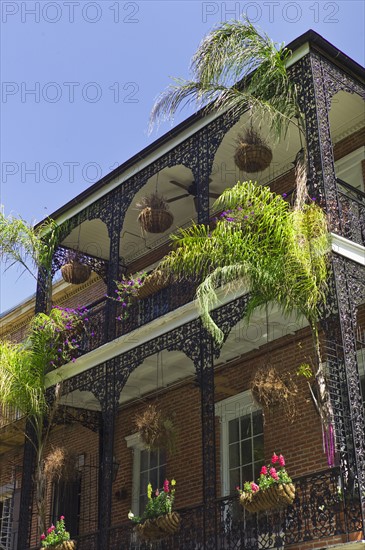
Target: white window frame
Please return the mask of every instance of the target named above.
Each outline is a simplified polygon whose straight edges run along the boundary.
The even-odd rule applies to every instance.
[[[133,483],[132,492],[131,511],[136,515],[138,515],[142,512],[139,509],[140,494],[141,464],[141,452],[147,450],[146,447],[142,441],[138,432],[129,436],[125,437],[127,443],[127,447],[132,449],[133,455],[133,477],[132,475]]]
[[[215,404],[215,413],[217,417],[219,417],[221,426],[220,435],[221,472],[221,492],[222,496],[230,496],[229,467],[229,421],[262,409],[258,403],[254,399],[251,390],[247,390],[232,397],[230,397]]]

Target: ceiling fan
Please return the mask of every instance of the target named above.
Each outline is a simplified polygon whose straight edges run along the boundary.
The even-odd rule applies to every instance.
[[[186,193],[173,198],[167,200],[166,202],[170,203],[187,197],[192,196],[193,198],[195,209],[197,212],[198,208],[198,204],[197,195],[198,191],[196,182],[194,181],[188,186],[185,185],[179,182],[174,180],[170,180],[170,183],[175,185],[186,191]],[[218,193],[209,192],[209,197],[213,198],[217,198],[221,195]],[[209,183],[213,180],[209,179]]]

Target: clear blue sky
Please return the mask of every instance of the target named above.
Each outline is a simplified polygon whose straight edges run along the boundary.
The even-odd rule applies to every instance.
[[[218,22],[240,16],[243,11],[276,41],[287,43],[311,28],[358,62],[364,64],[364,0],[283,2],[275,1],[224,2],[178,1],[65,0],[47,1],[1,1],[1,72],[2,86],[1,109],[1,202],[5,207],[5,213],[19,214],[28,221],[39,221],[150,143],[170,127],[166,125],[151,136],[147,135],[148,118],[154,99],[168,84],[170,75],[188,77],[189,62],[203,36]],[[19,278],[20,271],[11,270],[1,276],[1,311],[9,309],[34,292],[36,286],[30,276],[24,275]]]

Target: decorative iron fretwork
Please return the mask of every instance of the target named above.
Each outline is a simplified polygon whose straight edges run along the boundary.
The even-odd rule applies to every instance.
[[[66,247],[59,245],[53,257],[52,268],[52,276],[64,265],[68,263],[69,259],[75,254],[77,255],[77,258],[82,264],[87,265],[96,273],[106,282],[107,281],[108,267],[108,261],[101,259],[80,251],[75,251]]]
[[[361,531],[361,515],[358,501],[351,499],[345,500],[341,491],[341,479],[339,469],[332,469],[293,480],[297,491],[293,504],[284,509],[252,514],[246,511],[241,507],[237,496],[219,499],[217,504],[218,510],[218,548],[256,550],[258,546],[263,550],[274,548],[285,547],[292,544],[296,545],[344,534]]]
[[[20,550],[30,547],[31,523],[32,518],[31,511],[33,496],[33,486],[32,479],[36,458],[35,447],[32,443],[36,441],[36,436],[34,428],[30,421],[27,420],[25,431],[26,436],[24,442],[23,464],[22,477],[22,487],[20,501],[18,538],[17,545],[17,549]]]
[[[101,415],[99,411],[96,411],[65,406],[63,405],[59,405],[53,419],[53,423],[56,425],[70,425],[76,423],[78,423],[85,427],[94,432],[98,432],[100,430],[101,422]]]
[[[332,265],[333,269],[326,307],[324,326],[327,346],[331,347],[331,340],[337,341],[336,360],[329,361],[329,377],[332,381],[331,398],[334,410],[338,448],[341,464],[349,484],[351,479],[358,478],[357,492],[365,510],[365,450],[364,419],[356,354],[356,305],[359,301],[358,285],[350,284],[350,274],[346,268],[352,263],[334,254]],[[341,189],[336,180],[329,120],[329,111],[333,95],[341,90],[352,93],[358,93],[364,97],[364,88],[347,75],[315,53],[311,53],[301,59],[291,70],[298,86],[300,103],[305,115],[307,139],[309,171],[309,191],[327,211],[331,231],[348,237],[350,233],[354,235],[357,230],[358,221],[351,219],[352,205],[340,195]],[[357,272],[362,269],[358,265]],[[354,223],[353,228],[348,226]],[[342,383],[345,387],[340,389]],[[364,515],[362,519],[364,525]]]

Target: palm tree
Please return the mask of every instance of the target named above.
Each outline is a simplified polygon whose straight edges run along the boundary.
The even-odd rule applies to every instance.
[[[296,204],[299,209],[307,198],[306,189],[306,168],[305,124],[303,114],[300,110],[296,85],[289,78],[287,66],[291,53],[283,44],[276,44],[264,33],[255,28],[244,15],[242,20],[234,20],[222,23],[204,38],[193,57],[191,64],[192,80],[185,80],[178,78],[158,97],[153,107],[150,118],[150,131],[155,122],[173,118],[179,108],[193,103],[198,108],[205,108],[207,112],[214,110],[225,110],[239,116],[249,108],[251,121],[265,121],[270,131],[269,133],[274,141],[279,141],[286,133],[290,124],[298,128],[304,154],[297,157],[296,190]]]
[[[48,219],[35,227],[21,218],[10,216],[7,217],[0,211],[0,257],[8,266],[8,268],[16,264],[20,265],[24,270],[29,272],[34,277],[36,277],[35,272],[38,269],[49,275],[50,275],[52,267],[52,261],[55,250],[59,242],[60,232],[60,228],[53,219]],[[50,307],[50,295],[51,291],[50,284],[43,289],[48,294],[48,307]]]
[[[223,285],[234,285],[250,293],[245,315],[248,321],[254,309],[270,302],[276,302],[284,314],[299,313],[307,319],[312,332],[317,363],[315,369],[315,375],[318,388],[318,405],[326,435],[331,444],[333,416],[326,384],[319,342],[318,325],[321,305],[326,301],[328,269],[329,238],[325,214],[314,202],[303,205],[301,209],[293,208],[281,196],[271,192],[269,188],[250,182],[244,182],[224,191],[214,205],[222,213],[213,228],[193,224],[189,229],[182,229],[172,238],[176,246],[164,259],[159,267],[164,271],[179,277],[198,279],[199,283],[196,294],[203,324],[219,344],[223,343],[224,335],[211,316],[211,310],[219,304],[217,289]]]
[[[287,62],[291,55],[290,51],[281,44],[277,45],[264,33],[255,28],[244,15],[242,21],[234,20],[222,23],[205,37],[201,43],[191,62],[192,80],[174,79],[174,83],[158,97],[151,114],[151,126],[157,120],[164,120],[172,118],[180,106],[194,103],[199,107],[230,110],[239,114],[250,108],[261,117],[268,117],[275,136],[279,138],[287,129],[290,123],[295,124],[303,131],[303,120],[298,106],[297,91],[287,72]]]
[[[61,384],[56,384],[46,399],[46,376],[49,371],[61,364],[75,358],[78,346],[77,342],[72,342],[75,337],[75,330],[79,334],[84,328],[85,311],[69,310],[55,308],[50,311],[49,315],[41,313],[37,315],[32,319],[26,339],[23,343],[12,343],[5,340],[0,342],[0,391],[1,415],[6,418],[7,410],[17,410],[30,423],[34,437],[29,437],[30,442],[34,447],[36,458],[35,478],[36,500],[40,532],[44,532],[45,526],[45,492],[44,457],[54,416],[57,410],[61,393]],[[28,437],[27,429],[23,430],[24,437]]]

